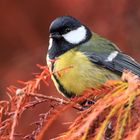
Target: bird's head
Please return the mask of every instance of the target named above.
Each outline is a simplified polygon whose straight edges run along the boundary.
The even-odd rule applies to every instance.
[[[91,36],[91,32],[90,31],[86,26],[82,24],[76,19],[70,16],[62,16],[57,18],[51,23],[49,31],[50,33],[49,52],[49,56],[51,59],[56,57],[73,48],[83,43],[84,43],[89,40]]]

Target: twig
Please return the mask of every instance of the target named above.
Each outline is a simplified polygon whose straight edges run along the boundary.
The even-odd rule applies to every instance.
[[[29,102],[29,104],[25,105],[24,108],[25,110],[29,108],[34,107],[37,105],[47,101],[49,99],[44,99],[40,100]]]
[[[17,122],[19,115],[21,107],[21,104],[23,100],[24,96],[19,96],[19,100],[17,100],[17,109],[15,111],[13,118],[13,122],[11,128],[10,137],[9,135],[10,140],[14,140],[14,136],[15,128],[17,124]]]
[[[51,114],[51,110],[52,112],[54,108],[52,108],[46,113],[38,115],[40,116],[40,117],[39,121],[33,123],[30,125],[36,124],[37,126],[37,128],[30,134],[24,137],[23,139],[29,139],[36,140],[37,136],[40,132],[43,126],[46,121],[47,117]]]
[[[59,102],[62,104],[68,104],[72,101],[67,101],[63,99],[51,96],[47,96],[42,94],[36,93],[28,93],[27,95],[40,98],[46,99],[54,101]],[[72,107],[78,110],[78,111],[82,111],[83,109],[83,107],[76,105],[75,105]]]

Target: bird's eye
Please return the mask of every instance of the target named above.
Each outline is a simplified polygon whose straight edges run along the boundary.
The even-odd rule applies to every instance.
[[[65,31],[66,33],[71,31],[71,29],[70,28],[66,28]]]

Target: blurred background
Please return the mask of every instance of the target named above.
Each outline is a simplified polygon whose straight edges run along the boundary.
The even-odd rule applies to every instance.
[[[140,1],[138,0],[133,1],[131,0],[122,0],[116,1],[110,0],[106,1],[100,0],[76,0],[72,2],[71,0],[30,0],[26,1],[20,0],[1,0],[0,3],[0,69],[0,99],[6,99],[7,97],[5,94],[6,87],[10,85],[16,85],[16,81],[20,79],[25,81],[33,78],[32,73],[38,71],[36,64],[40,64],[45,65],[46,63],[45,57],[47,52],[48,42],[48,32],[49,26],[52,20],[59,16],[64,15],[70,15],[75,17],[92,29],[95,32],[111,40],[118,45],[121,49],[123,51],[135,58],[139,63],[140,61]],[[25,112],[23,116],[19,125],[18,131],[24,134],[31,132],[33,128],[26,124],[28,124],[38,119],[38,114],[41,112],[46,112],[48,107],[47,103],[26,112]],[[63,119],[63,121],[68,121],[72,120],[75,116],[75,111],[69,111],[58,119],[54,126],[48,131],[44,140],[49,139],[55,137],[58,133],[63,132],[66,126],[61,123]],[[62,97],[56,91],[52,83],[51,82],[49,88],[43,87],[44,94],[57,96]]]

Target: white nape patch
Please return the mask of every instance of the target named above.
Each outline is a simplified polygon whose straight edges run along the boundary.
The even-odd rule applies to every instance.
[[[116,51],[111,52],[110,54],[105,61],[107,62],[111,62],[118,54],[120,52]]]
[[[86,39],[86,28],[83,26],[80,27],[67,33],[63,35],[62,35],[65,39],[67,41],[72,44],[78,44],[84,40]]]
[[[53,39],[51,37],[49,40],[49,45],[48,50],[50,50],[52,46]]]

